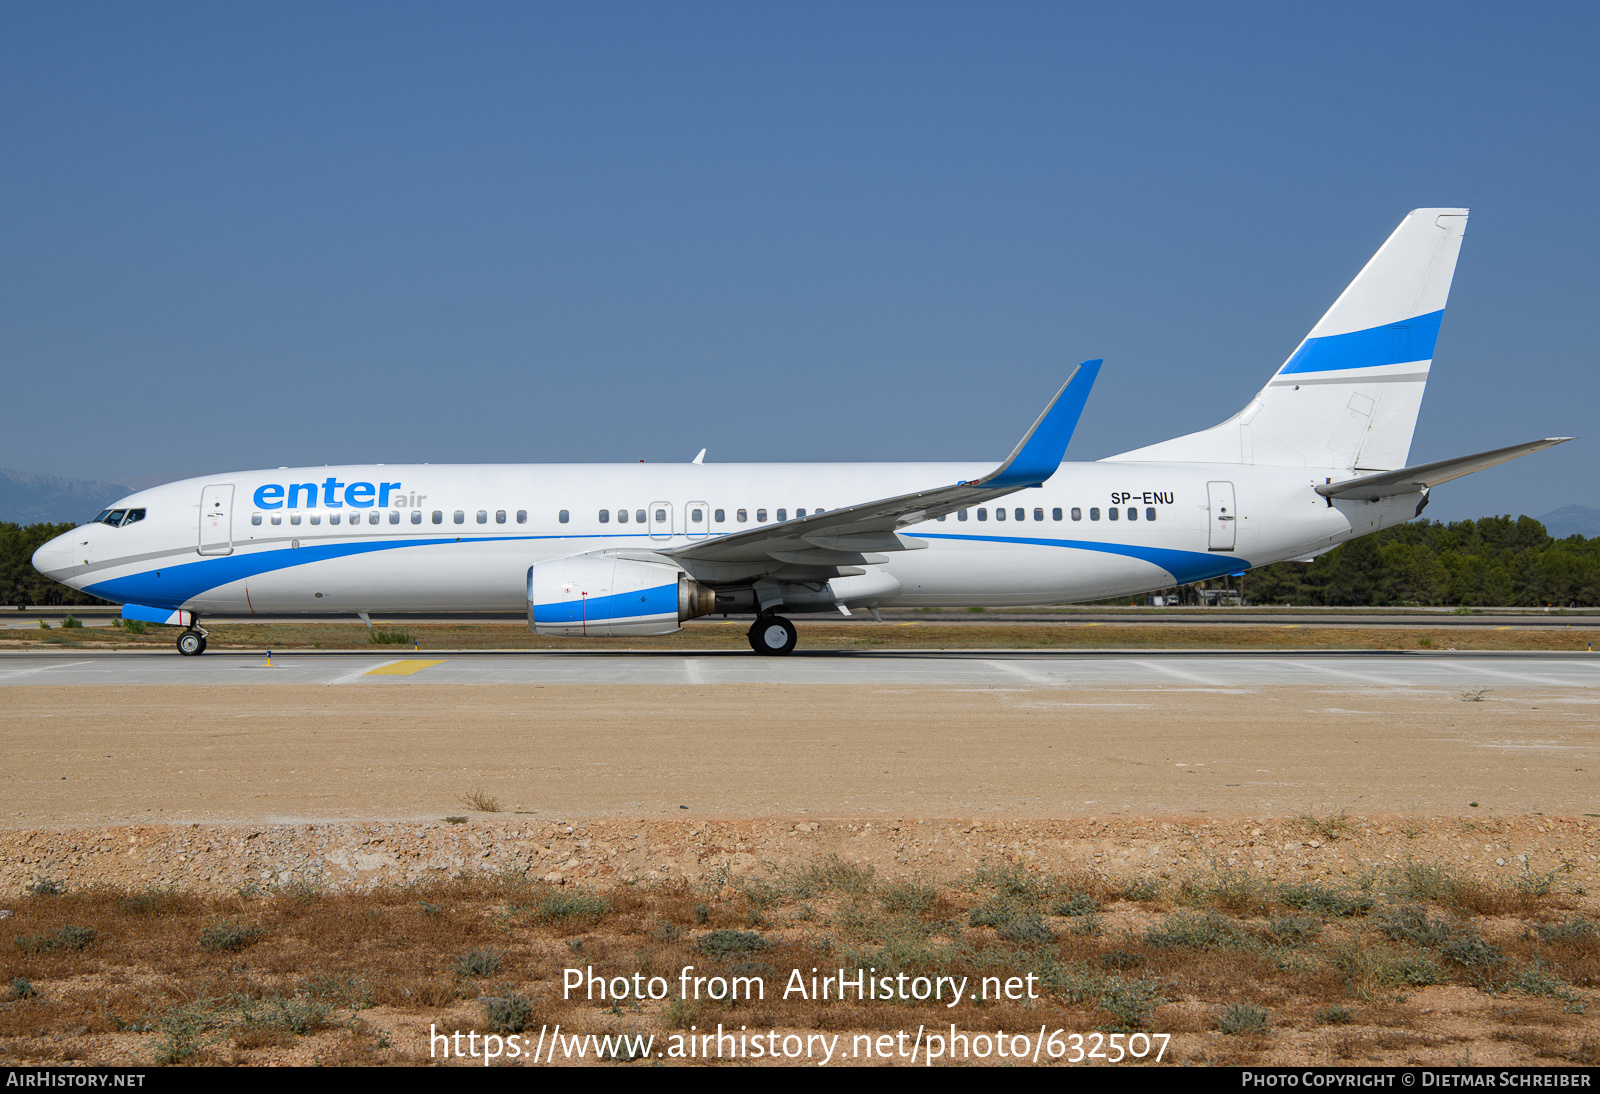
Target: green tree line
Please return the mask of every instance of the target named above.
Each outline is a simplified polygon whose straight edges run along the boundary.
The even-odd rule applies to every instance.
[[[0,521],[0,603],[22,607],[31,606],[73,606],[103,604],[107,602],[44,577],[32,567],[31,558],[35,550],[49,540],[76,527],[73,523],[41,523],[26,525]]]
[[[1245,596],[1256,605],[1291,604],[1306,606],[1593,606],[1600,605],[1600,537],[1552,539],[1538,519],[1504,516],[1446,523],[1420,519],[1351,541],[1308,563],[1282,562],[1249,571],[1245,579]]]
[[[1245,578],[1245,594],[1253,603],[1311,606],[1600,606],[1600,537],[1552,539],[1537,519],[1502,516],[1447,523],[1418,520],[1354,540],[1308,563],[1283,562],[1251,570]],[[75,525],[0,523],[0,604],[62,606],[106,603],[41,576],[31,565],[31,555],[41,544]]]

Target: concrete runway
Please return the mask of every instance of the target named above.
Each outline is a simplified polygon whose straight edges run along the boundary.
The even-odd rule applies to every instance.
[[[259,653],[212,653],[188,659],[169,651],[0,653],[0,685],[330,685],[387,686],[395,684],[635,685],[916,685],[946,687],[1054,687],[1135,685],[1240,686],[1329,685],[1463,689],[1509,687],[1600,688],[1600,655],[1484,652],[1373,653],[1304,652],[1294,653],[984,651],[898,651],[870,652],[799,652],[786,658],[762,658],[746,652],[649,653],[579,652],[298,652],[274,656],[270,667]]]

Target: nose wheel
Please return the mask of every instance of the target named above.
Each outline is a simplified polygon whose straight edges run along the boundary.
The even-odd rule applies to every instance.
[[[788,619],[774,615],[759,617],[748,632],[748,639],[753,650],[759,654],[776,656],[789,654],[796,646],[798,635],[797,627]]]
[[[176,643],[179,654],[186,656],[197,656],[203,654],[207,647],[206,635],[202,631],[192,630],[185,630],[178,638]]]

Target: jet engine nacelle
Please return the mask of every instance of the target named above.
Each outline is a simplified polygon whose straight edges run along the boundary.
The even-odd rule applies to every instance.
[[[669,634],[679,630],[683,621],[710,613],[714,609],[715,593],[670,564],[604,556],[575,556],[536,563],[528,571],[527,602],[530,629],[537,634],[560,636],[644,636]]]

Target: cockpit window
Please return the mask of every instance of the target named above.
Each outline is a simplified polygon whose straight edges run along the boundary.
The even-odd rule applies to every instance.
[[[142,508],[127,510],[126,515],[121,523],[124,526],[144,519],[146,514],[146,510]]]
[[[147,511],[142,508],[137,509],[117,509],[104,511],[91,523],[103,523],[113,527],[117,527],[133,523],[144,519]]]

